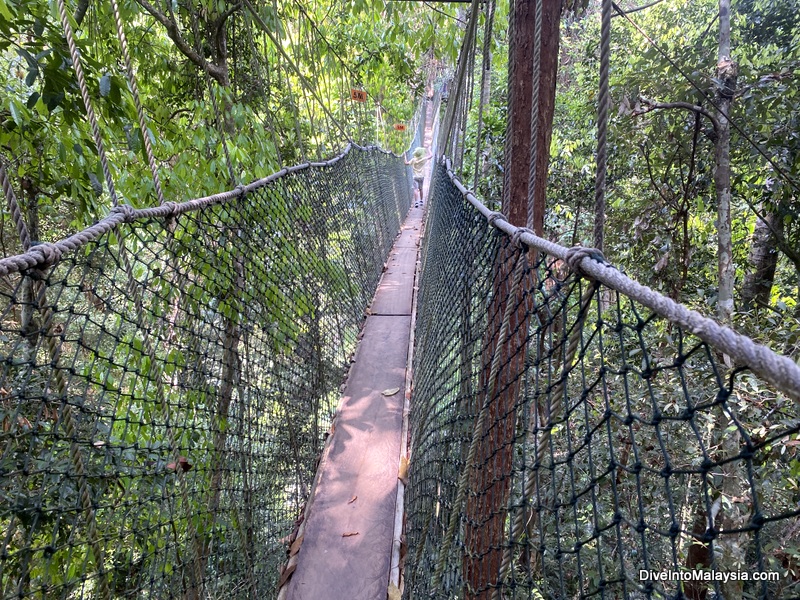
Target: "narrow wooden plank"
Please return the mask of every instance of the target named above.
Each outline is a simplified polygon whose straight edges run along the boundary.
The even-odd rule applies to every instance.
[[[385,272],[379,285],[370,309],[370,313],[376,315],[410,315],[412,299],[414,276],[417,252],[417,246],[395,247],[390,254]]]
[[[369,316],[345,391],[328,454],[323,459],[312,511],[309,517],[296,569],[288,585],[288,600],[385,600],[389,577],[397,487],[398,464],[400,455],[405,376],[411,316]],[[399,387],[398,393],[386,397],[381,391]]]
[[[423,220],[422,213],[422,209],[411,209],[408,217],[394,245],[394,249],[405,247],[415,247],[419,240]],[[418,211],[419,215],[411,214]]]

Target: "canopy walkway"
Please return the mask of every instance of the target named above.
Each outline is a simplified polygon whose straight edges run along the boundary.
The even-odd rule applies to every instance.
[[[402,156],[351,142],[335,158],[283,168],[268,177],[237,186],[229,154],[230,191],[182,202],[165,201],[147,142],[159,206],[136,209],[117,200],[63,2],[58,3],[114,207],[105,217],[81,232],[51,244],[32,241],[4,167],[0,169],[3,191],[25,252],[0,259],[0,599],[248,599],[312,600],[657,598],[662,599],[798,598],[798,551],[781,543],[800,537],[800,491],[774,484],[774,477],[798,478],[800,368],[794,361],[630,279],[594,248],[566,248],[511,224],[507,215],[487,208],[461,181],[450,160],[463,161],[463,90],[469,53],[462,54],[439,136],[439,103],[424,104],[413,145],[430,145],[436,157],[422,197],[414,200],[412,172]],[[789,417],[767,428],[752,404]],[[474,38],[477,12],[466,27]]]
[[[422,248],[412,385],[405,382],[417,242],[423,208],[411,208],[409,174],[401,159],[374,148],[351,147],[332,161],[299,165],[224,194],[148,209],[120,208],[80,234],[0,261],[5,305],[2,321],[2,598],[197,598],[274,596],[282,583],[290,598],[382,598],[389,584],[405,393],[411,387],[411,465],[405,499],[405,540],[400,544],[407,597],[474,597],[675,597],[679,583],[639,579],[639,571],[680,571],[687,547],[707,550],[710,572],[769,571],[780,532],[800,514],[795,500],[769,490],[768,457],[800,428],[764,432],[738,408],[755,386],[773,389],[776,410],[800,400],[797,365],[631,281],[590,250],[563,248],[508,224],[502,215],[488,210],[441,164],[436,166]],[[773,582],[748,582],[748,594],[770,598]],[[361,342],[338,412],[339,388],[360,336]],[[708,521],[691,522],[690,503],[704,505]],[[313,494],[310,488],[327,429],[331,429]],[[723,510],[734,521],[728,524],[713,520]]]

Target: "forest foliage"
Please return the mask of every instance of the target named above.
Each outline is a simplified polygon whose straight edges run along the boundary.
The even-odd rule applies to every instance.
[[[403,151],[411,141],[417,103],[441,82],[442,72],[455,61],[467,16],[463,7],[371,0],[242,3],[132,0],[122,2],[121,11],[166,200],[177,202],[225,190],[303,161],[326,158],[340,151],[348,139]],[[613,18],[612,41],[610,147],[605,255],[632,277],[704,313],[714,313],[717,290],[713,120],[709,119],[717,69],[717,0],[663,0],[629,15],[653,40],[649,41],[622,17]],[[233,220],[220,209],[214,221],[185,221],[174,247],[169,228],[158,229],[159,243],[179,253],[185,287],[165,279],[166,267],[142,251],[141,240],[129,239],[120,248],[139,256],[134,275],[150,291],[160,319],[182,301],[198,335],[229,339],[198,363],[199,391],[186,410],[202,409],[205,429],[196,446],[221,452],[212,430],[219,413],[220,362],[244,341],[247,310],[256,312],[270,346],[260,358],[263,369],[308,357],[303,344],[321,346],[317,329],[327,325],[334,340],[352,342],[354,323],[342,334],[333,316],[323,323],[315,308],[345,299],[359,309],[368,299],[364,290],[345,281],[343,256],[372,279],[379,252],[364,266],[360,250],[387,245],[378,227],[363,239],[341,223],[315,222],[319,207],[342,207],[362,230],[373,207],[354,198],[361,173],[328,197],[316,190],[313,202],[287,185],[262,214],[241,213]],[[798,135],[800,56],[800,4],[795,0],[733,0],[733,57],[739,69],[732,111],[733,235],[737,291],[733,326],[794,357],[800,345],[800,139]],[[54,1],[0,0],[0,151],[34,241],[53,241],[107,216],[112,204]],[[564,17],[545,229],[549,237],[565,245],[590,245],[595,164],[599,22],[596,1]],[[158,204],[109,4],[80,0],[67,6],[120,198],[137,208]],[[147,326],[127,320],[120,335],[140,378],[122,395],[125,370],[107,350],[114,344],[89,317],[104,310],[113,295],[129,313],[137,310],[125,291],[127,274],[109,236],[100,250],[106,262],[95,264],[91,251],[79,259],[98,279],[83,289],[85,274],[75,273],[63,283],[97,339],[88,357],[76,358],[78,377],[92,378],[92,369],[107,366],[108,378],[92,383],[115,388],[124,412],[154,401],[152,381],[170,378],[203,352],[188,345],[180,354],[159,346],[157,374],[140,337]],[[471,115],[466,125],[462,175],[470,183],[477,170],[477,194],[495,204],[501,195],[507,100],[508,2],[499,2],[489,44],[491,71],[479,140],[476,126],[481,76],[479,65],[472,74]],[[299,254],[309,266],[286,306],[278,281],[264,280],[242,293],[251,303],[229,290],[240,275],[236,228],[256,222],[275,245],[270,263],[289,280]],[[735,403],[761,441],[798,427],[796,414],[758,380],[748,377]],[[781,509],[798,502],[797,440],[784,437],[773,451],[764,479]],[[794,535],[786,549],[770,548],[771,566],[797,574],[800,557],[798,535],[775,526],[773,533]],[[309,479],[323,419],[309,419],[296,428],[310,442],[295,466]],[[133,581],[131,570],[162,549],[144,546],[119,555],[120,596]],[[73,595],[77,565],[54,561],[34,575],[61,583]],[[320,246],[335,249],[323,259],[284,230],[317,226]],[[0,227],[0,249],[6,257],[22,250],[6,207]],[[281,403],[292,394],[265,378],[262,405],[285,417]],[[24,456],[28,413],[4,430],[8,446]],[[1,293],[13,303],[35,284],[23,277],[5,282]],[[287,490],[273,477],[265,495],[292,496],[293,511],[307,490]],[[712,447],[721,447],[725,422],[714,417],[704,432]],[[13,575],[24,581],[29,556],[19,552]],[[350,100],[352,88],[368,92],[366,104]],[[173,565],[146,565],[169,579]],[[33,381],[42,399],[51,391],[45,381]],[[190,538],[191,518],[175,536]],[[236,517],[227,532],[244,535]],[[48,362],[44,347],[38,342],[40,367]],[[282,448],[296,446],[296,440],[277,438]],[[112,261],[113,276],[103,279],[102,270]],[[62,494],[73,502],[78,491],[69,487]],[[171,466],[162,447],[155,460]],[[13,324],[20,316],[10,309],[4,318]],[[56,421],[47,405],[41,421]],[[323,400],[330,405],[334,392],[326,387]],[[481,14],[478,30],[481,39],[486,16]],[[126,444],[138,434],[126,428]],[[21,502],[20,515],[35,510]],[[237,555],[233,543],[223,559]],[[620,2],[623,11],[638,3]],[[658,349],[670,347],[654,337]]]
[[[650,40],[617,14],[612,20],[611,103],[606,222],[607,256],[636,279],[710,315],[716,311],[716,204],[714,184],[714,130],[710,119],[684,108],[654,109],[654,104],[690,104],[712,114],[716,81],[718,25],[716,0],[689,1],[665,0],[629,15]],[[770,337],[779,349],[791,354],[800,344],[800,255],[800,204],[797,200],[800,163],[797,132],[800,23],[796,1],[734,0],[732,4],[732,57],[738,65],[738,81],[730,115],[732,123],[733,232],[737,326],[762,340]],[[557,94],[547,198],[547,234],[564,245],[591,244],[595,166],[599,53],[599,3],[590,3],[586,12],[563,18]],[[473,178],[476,148],[480,150],[478,190],[483,198],[499,198],[501,189],[507,77],[506,55],[501,48],[492,54],[491,101],[485,110],[481,140],[475,140],[476,127],[468,127],[464,169],[468,182]],[[507,16],[500,3],[496,38],[502,40]],[[470,123],[476,123],[477,87]],[[619,3],[624,11],[642,3]]]
[[[166,197],[176,202],[233,187],[225,163],[223,142],[234,166],[236,183],[245,183],[279,170],[280,166],[333,156],[350,139],[362,144],[378,142],[398,152],[406,149],[412,138],[414,109],[425,88],[424,67],[455,55],[457,35],[442,35],[434,44],[434,34],[448,32],[458,23],[451,15],[419,10],[414,4],[358,0],[346,2],[265,2],[257,4],[206,1],[151,4],[145,0],[120,2],[120,11]],[[1,0],[0,5],[0,121],[0,147],[34,234],[34,240],[51,241],[103,217],[111,205],[55,3],[38,0]],[[124,200],[136,207],[157,204],[110,5],[82,0],[67,5],[91,96],[110,157],[114,180]],[[6,219],[1,243],[6,256],[19,249]],[[369,99],[362,104],[350,100],[350,89],[366,90]],[[394,124],[407,124],[406,132],[395,131]]]

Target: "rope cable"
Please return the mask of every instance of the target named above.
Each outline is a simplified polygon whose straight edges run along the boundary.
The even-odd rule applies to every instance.
[[[608,116],[610,103],[609,84],[610,57],[611,53],[610,44],[612,1],[608,0],[602,0],[601,22],[600,60],[598,103],[598,117],[597,162],[595,186],[594,243],[594,247],[602,251],[604,243],[605,209],[605,194],[608,156],[607,155],[607,140]]]
[[[535,208],[536,186],[538,177],[539,149],[538,139],[539,133],[540,100],[542,37],[543,0],[536,0],[534,29],[533,52],[532,95],[530,134],[529,174],[527,196],[527,227],[533,230],[536,219]],[[541,149],[546,152],[546,148]]]
[[[144,146],[159,204],[163,205],[165,201],[156,164],[142,104],[129,52],[128,45],[117,0],[111,0],[111,4],[114,15],[117,32],[126,69],[125,72],[134,102]]]
[[[68,45],[74,69],[79,85],[80,92],[89,121],[97,151],[113,206],[119,205],[119,203],[103,143],[98,121],[92,104],[82,66],[79,51],[76,44],[73,31],[69,21],[64,0],[57,0],[58,8],[62,25]]]
[[[9,209],[13,221],[22,247],[25,252],[29,251],[32,245],[27,225],[21,211],[13,188],[9,179],[7,171],[2,161],[0,161],[0,181]]]
[[[468,28],[463,41],[459,57],[456,75],[456,86],[454,91],[450,96],[445,117],[445,125],[440,134],[440,139],[444,141],[442,152],[447,155],[455,146],[456,125],[460,102],[464,93],[467,66],[470,49],[474,43],[479,11],[477,9],[479,0],[473,0]]]
[[[510,201],[510,188],[509,183],[511,162],[513,158],[512,144],[511,117],[516,107],[514,101],[515,95],[512,91],[516,77],[516,60],[509,60],[507,83],[507,93],[508,101],[506,127],[504,139],[503,178],[501,209],[508,212]],[[516,36],[516,4],[518,0],[509,0],[508,31],[508,57],[514,57],[517,43]]]
[[[678,303],[647,287],[632,280],[616,268],[595,256],[597,249],[582,249],[583,253],[574,260],[575,248],[568,249],[524,230],[518,237],[521,242],[554,257],[568,262],[571,269],[586,277],[593,279],[639,303],[715,348],[729,355],[739,364],[746,366],[757,375],[794,399],[800,400],[800,366],[787,356],[783,356],[739,333]],[[515,235],[521,229],[508,222],[504,215],[490,210],[455,177],[448,164],[448,177],[470,203],[480,211],[491,225],[511,235]]]
[[[477,191],[480,160],[483,152],[483,142],[482,137],[483,121],[486,98],[484,92],[486,86],[491,84],[491,41],[493,29],[496,5],[496,0],[488,0],[488,10],[485,25],[483,50],[482,51],[482,64],[481,87],[476,134],[475,165],[473,184],[473,190]],[[490,78],[487,82],[487,74]]]

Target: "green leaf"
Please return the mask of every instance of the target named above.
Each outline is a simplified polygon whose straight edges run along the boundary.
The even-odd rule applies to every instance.
[[[29,70],[25,80],[25,84],[30,87],[34,84],[39,75],[39,70],[37,65],[36,69],[32,68]]]
[[[0,15],[9,21],[13,20],[13,16],[9,10],[5,0],[0,0]]]
[[[100,93],[102,97],[107,97],[111,90],[111,80],[109,75],[107,73],[101,77],[99,84]]]
[[[12,99],[9,106],[12,118],[17,125],[21,127],[23,124],[23,109],[21,105],[17,101]]]

